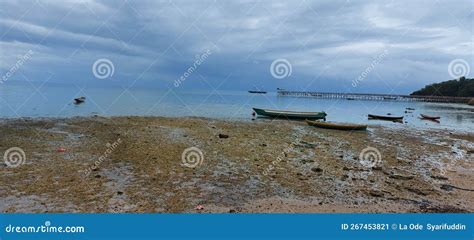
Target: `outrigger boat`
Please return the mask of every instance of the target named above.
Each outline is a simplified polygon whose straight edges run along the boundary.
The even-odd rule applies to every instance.
[[[319,127],[320,128],[331,129],[344,130],[348,131],[355,130],[365,130],[367,129],[367,125],[358,124],[342,123],[334,123],[328,122],[314,121],[306,120],[306,123],[311,126]]]
[[[327,115],[325,112],[304,112],[292,111],[276,110],[253,108],[256,114],[263,116],[275,118],[279,118],[298,119],[325,119]]]
[[[402,121],[404,117],[403,116],[397,117],[399,116],[390,116],[380,115],[368,114],[368,118],[371,119],[385,120],[390,121]]]

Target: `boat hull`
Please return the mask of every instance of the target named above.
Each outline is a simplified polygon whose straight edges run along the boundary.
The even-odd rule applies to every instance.
[[[429,116],[424,114],[420,114],[421,118],[425,119],[434,120],[438,120],[441,118],[439,117]]]
[[[342,130],[347,131],[360,131],[365,130],[367,129],[367,125],[357,124],[334,123],[327,122],[313,121],[306,120],[307,124],[311,126],[328,129]]]
[[[299,112],[291,111],[273,110],[265,109],[253,108],[253,109],[258,115],[267,117],[276,118],[298,119],[303,119],[301,120],[310,119],[314,120],[319,119],[325,119],[327,115],[325,112]]]
[[[368,117],[370,119],[386,120],[389,121],[401,121],[403,120],[403,116],[399,117],[393,116],[385,116],[369,114]]]

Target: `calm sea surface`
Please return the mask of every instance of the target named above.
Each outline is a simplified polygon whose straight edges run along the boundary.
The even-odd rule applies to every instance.
[[[191,116],[242,120],[251,119],[252,107],[309,111],[324,111],[328,113],[327,121],[334,121],[398,126],[402,124],[390,122],[367,120],[367,113],[382,114],[403,115],[407,125],[420,128],[436,128],[474,132],[474,107],[460,104],[445,104],[410,102],[385,101],[331,100],[311,98],[278,97],[276,93],[269,93],[265,95],[250,94],[243,91],[186,91],[178,89],[167,90],[151,89],[133,89],[128,91],[121,88],[90,88],[80,89],[75,87],[29,86],[18,86],[2,84],[0,88],[0,118],[35,117],[64,117],[97,115],[116,116],[132,115],[147,116],[168,116],[172,117]],[[420,113],[437,116],[441,116],[441,124],[418,119]],[[77,105],[72,104],[74,97],[87,96],[85,104]],[[412,113],[405,113],[407,107],[417,109]]]

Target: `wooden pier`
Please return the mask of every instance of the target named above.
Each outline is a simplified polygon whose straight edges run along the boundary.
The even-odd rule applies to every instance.
[[[326,99],[341,99],[352,100],[391,101],[404,101],[429,102],[452,103],[463,103],[467,104],[472,98],[468,97],[456,97],[434,96],[426,96],[404,95],[380,94],[374,94],[352,93],[342,93],[320,92],[314,92],[292,91],[280,90],[278,92],[278,96],[303,97],[310,97]]]

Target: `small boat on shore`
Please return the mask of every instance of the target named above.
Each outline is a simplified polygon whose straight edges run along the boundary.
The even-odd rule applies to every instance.
[[[267,109],[253,108],[256,114],[263,116],[275,118],[279,118],[298,119],[325,119],[327,115],[325,112],[301,112],[295,111],[275,110]]]
[[[311,126],[328,129],[332,129],[349,131],[356,130],[365,130],[367,129],[367,125],[360,124],[340,123],[328,122],[314,121],[306,120],[306,123]]]
[[[86,98],[84,97],[78,97],[80,98],[75,98],[74,101],[75,104],[79,104],[84,103]]]
[[[264,91],[252,90],[250,90],[247,92],[254,94],[265,94],[268,92]]]
[[[434,120],[438,120],[442,117],[435,116],[431,116],[423,114],[420,114],[420,115],[422,119]]]
[[[392,116],[380,115],[368,114],[368,118],[371,119],[383,120],[392,121],[402,121],[404,117],[402,116]]]

